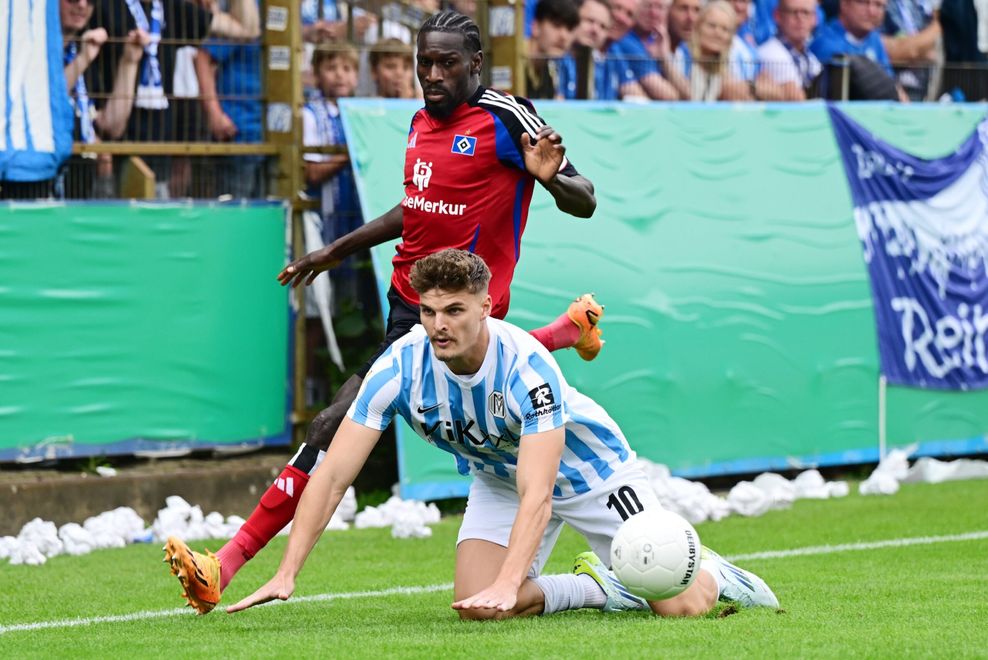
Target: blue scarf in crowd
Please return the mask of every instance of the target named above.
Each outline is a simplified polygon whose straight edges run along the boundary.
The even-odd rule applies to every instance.
[[[142,60],[135,103],[135,107],[152,110],[162,110],[168,108],[168,101],[164,93],[161,70],[158,55],[158,49],[164,24],[164,12],[161,0],[153,0],[151,10],[150,23],[139,0],[126,0],[128,8],[132,15],[138,28],[147,32],[150,37],[149,43],[145,48],[144,56]]]
[[[80,121],[80,134],[82,142],[90,144],[96,141],[92,115],[92,107],[83,75],[79,74],[74,88],[75,94],[72,100],[75,106],[75,111]],[[65,49],[63,59],[63,65],[66,66],[76,59],[78,52],[78,45],[72,41]]]

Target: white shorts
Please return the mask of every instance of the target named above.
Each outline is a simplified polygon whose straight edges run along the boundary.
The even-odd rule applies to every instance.
[[[636,463],[624,467],[588,492],[565,499],[553,499],[551,515],[530,572],[531,577],[539,576],[561,532],[563,522],[568,524],[587,539],[592,550],[609,566],[611,542],[619,527],[628,517],[645,509],[662,508],[645,475]],[[507,547],[511,531],[519,506],[519,496],[513,485],[499,478],[477,473],[470,488],[465,515],[458,534],[457,543],[470,539],[484,540]]]

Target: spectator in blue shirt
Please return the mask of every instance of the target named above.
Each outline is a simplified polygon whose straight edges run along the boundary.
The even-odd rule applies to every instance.
[[[640,0],[633,26],[621,40],[615,44],[615,49],[624,54],[624,60],[634,73],[638,83],[650,98],[656,100],[678,100],[679,96],[675,87],[663,76],[671,60],[667,25],[670,0]]]
[[[606,53],[611,66],[615,67],[619,77],[619,95],[621,99],[635,98],[648,99],[649,95],[641,83],[643,78],[658,71],[655,63],[637,42],[627,42],[626,38],[633,28],[641,0],[610,0],[611,25],[608,35]]]
[[[616,61],[607,56],[608,35],[610,31],[612,19],[610,9],[606,0],[584,0],[579,9],[580,22],[574,34],[575,39],[574,50],[589,51],[593,64],[593,80],[588,95],[592,99],[604,101],[619,100],[622,88],[622,76]],[[578,87],[576,58],[571,55],[562,60],[560,70],[560,86],[566,99],[574,99],[578,97]],[[644,92],[638,87],[639,96],[644,97]],[[637,84],[632,83],[625,88],[630,89]]]
[[[753,83],[759,72],[759,61],[754,34],[751,22],[751,0],[730,0],[737,16],[738,26],[733,38],[729,57],[729,61],[735,77],[746,82]]]
[[[261,77],[261,47],[258,40],[243,42],[226,42],[211,40],[198,49],[195,64],[207,125],[214,140],[241,143],[258,143],[262,141]],[[259,198],[265,196],[265,157],[257,155],[245,155],[231,158],[219,170],[217,195],[229,194],[236,198]],[[245,11],[250,8],[257,12],[258,6],[256,1],[244,4]]]
[[[822,64],[827,65],[840,55],[858,55],[866,57],[880,65],[890,76],[894,74],[878,29],[882,24],[887,4],[885,0],[840,0],[838,16],[821,26],[810,47]]]

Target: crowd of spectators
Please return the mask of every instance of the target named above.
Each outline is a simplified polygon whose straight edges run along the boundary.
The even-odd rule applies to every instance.
[[[988,97],[988,5],[978,0],[526,0],[526,95],[532,98],[646,101],[794,101],[849,93],[852,98],[914,100],[982,100]],[[267,55],[261,45],[263,0],[60,0],[67,90],[75,111],[74,140],[85,143],[102,141],[260,143],[264,135],[263,71]],[[440,7],[440,0],[415,0],[387,5],[374,15],[341,0],[300,0],[301,29],[306,49],[302,77],[306,98],[306,145],[342,144],[342,132],[330,129],[337,121],[336,99],[342,96],[421,97],[414,73],[413,26]],[[214,171],[210,196],[264,197],[270,177],[265,157],[240,156]],[[109,196],[116,165],[106,156],[73,159],[74,196]],[[159,198],[190,195],[190,158],[151,155],[144,159],[154,174]],[[308,159],[307,179],[315,187],[347,175],[342,158]],[[314,65],[346,63],[348,84],[328,90]],[[447,0],[442,4],[475,16],[484,5],[476,0]]]
[[[75,114],[74,141],[90,144],[102,141],[260,143],[264,135],[263,69],[266,55],[261,43],[263,0],[53,0],[59,3],[68,94]],[[312,65],[332,52],[357,52],[355,85],[341,96],[420,97],[413,70],[413,26],[440,8],[439,0],[420,0],[394,5],[378,16],[356,8],[348,18],[349,4],[335,0],[300,0],[300,12],[305,53],[301,76],[307,101],[324,97]],[[269,177],[268,159],[261,156],[240,156],[210,170],[214,176],[195,177],[189,157],[150,155],[142,158],[154,176],[157,198],[184,197],[192,193],[193,180],[209,178],[211,196],[254,198],[266,196]],[[71,158],[67,168],[72,185],[55,185],[56,194],[68,197],[104,197],[113,195],[114,171],[119,179],[121,159],[114,163],[108,155]],[[474,0],[453,3],[463,11],[477,12]]]
[[[983,100],[988,97],[986,62],[988,47],[988,5],[970,0],[821,0],[749,0],[538,0],[532,10],[529,45],[528,94],[534,98],[615,100],[764,101],[798,101],[813,97],[911,101],[934,100]]]

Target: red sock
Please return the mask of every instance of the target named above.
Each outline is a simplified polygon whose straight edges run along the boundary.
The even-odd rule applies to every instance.
[[[570,347],[576,344],[580,337],[581,329],[569,317],[565,312],[549,325],[529,331],[547,350],[552,351]]]
[[[217,554],[221,564],[221,591],[225,588],[239,569],[258,552],[293,519],[301,495],[309,479],[309,474],[290,465],[285,467],[281,474],[262,496],[258,505],[234,537]]]
[[[224,545],[216,554],[217,558],[220,563],[220,575],[221,581],[220,588],[221,592],[225,590],[228,584],[239,570],[251,557],[246,554],[240,542],[238,542],[237,537],[244,532],[238,530],[238,534]]]

